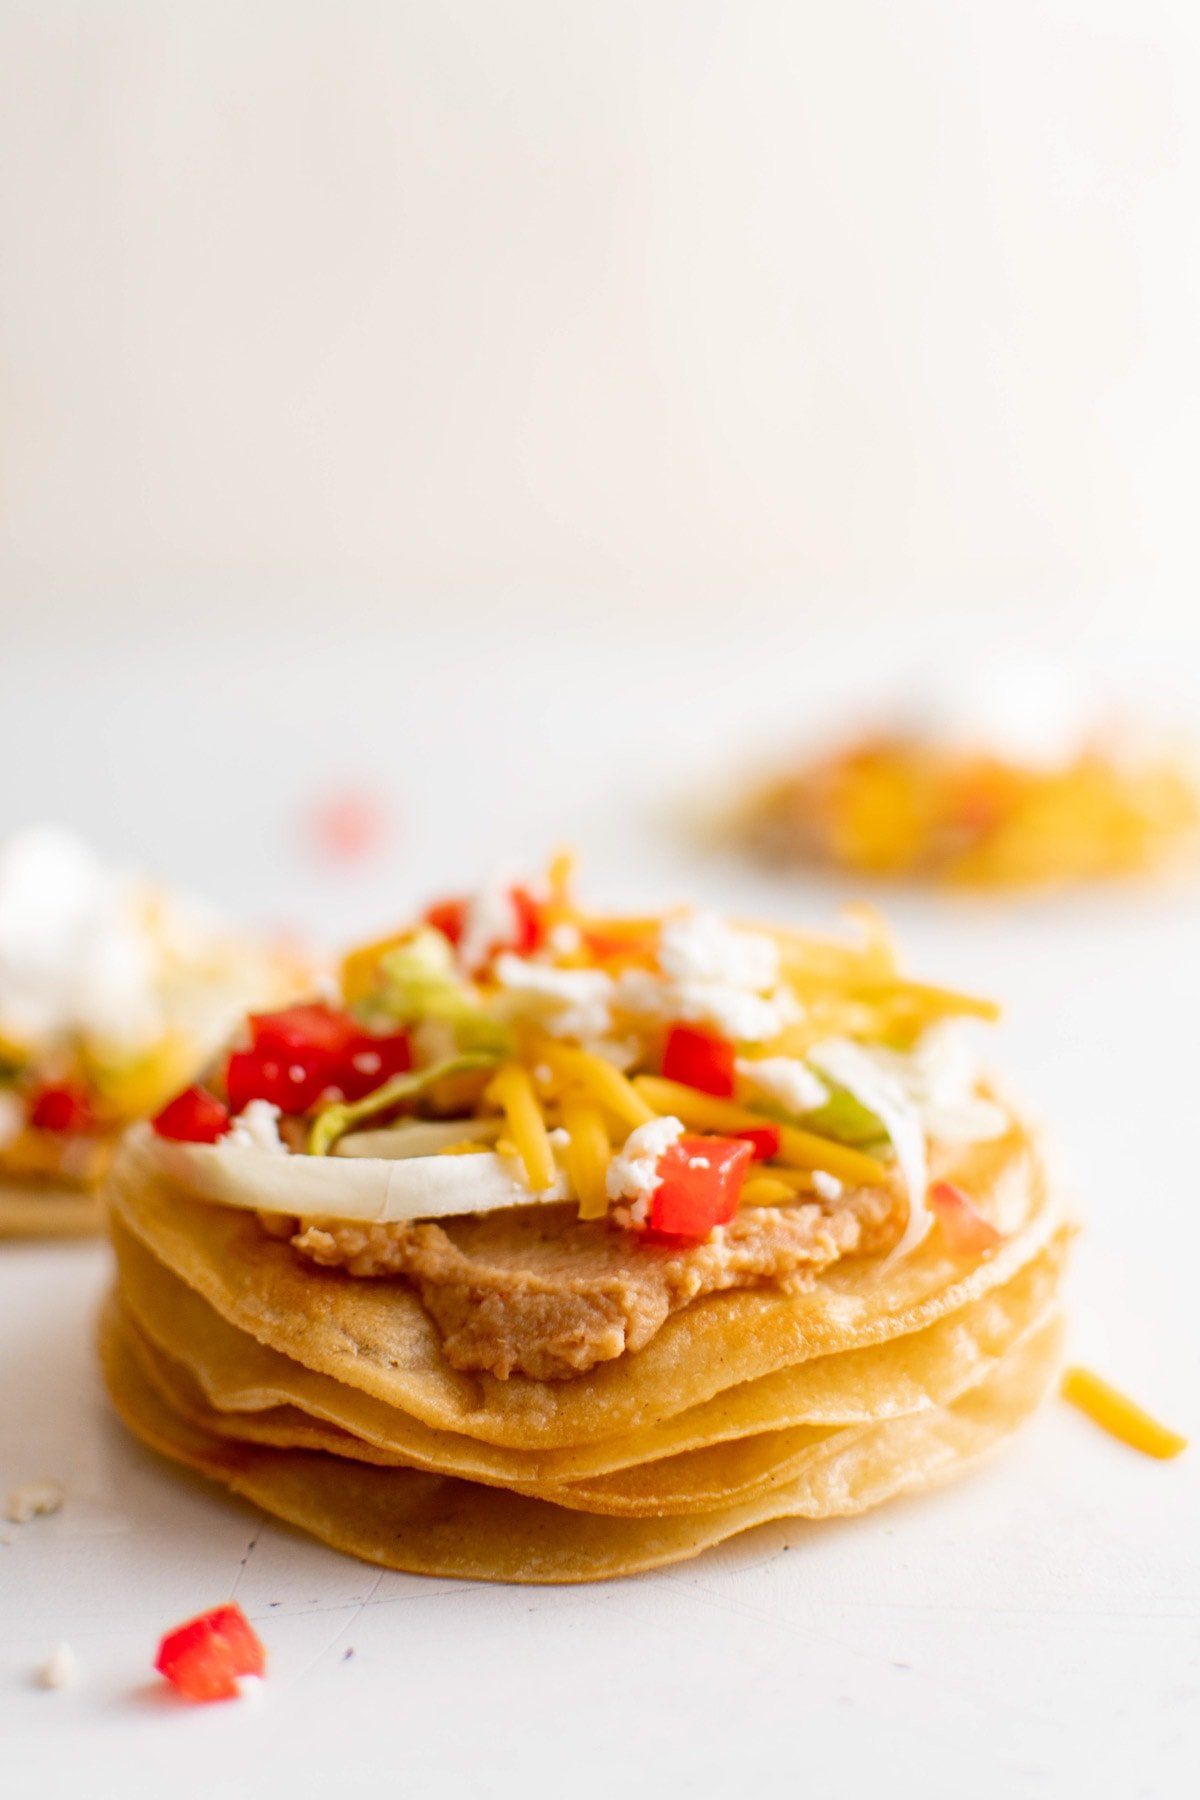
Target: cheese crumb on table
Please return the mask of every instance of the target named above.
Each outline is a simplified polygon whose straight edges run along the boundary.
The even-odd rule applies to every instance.
[[[78,1673],[77,1659],[71,1646],[66,1643],[58,1643],[37,1671],[36,1680],[40,1687],[51,1690],[61,1689],[75,1684]]]
[[[9,1521],[18,1524],[25,1524],[37,1517],[54,1514],[60,1510],[64,1502],[64,1492],[60,1485],[52,1481],[36,1481],[26,1483],[10,1492],[6,1504],[6,1516]]]

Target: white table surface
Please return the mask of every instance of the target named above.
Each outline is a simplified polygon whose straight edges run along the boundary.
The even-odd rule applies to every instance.
[[[109,1273],[101,1244],[0,1250],[0,1492],[37,1477],[61,1481],[67,1500],[58,1516],[0,1528],[0,1792],[17,1796],[453,1796],[761,1793],[1173,1796],[1191,1790],[1200,1757],[1200,1501],[1195,1450],[1166,1466],[1138,1458],[1053,1401],[1010,1448],[957,1487],[844,1523],[772,1526],[689,1564],[624,1582],[555,1590],[494,1587],[384,1573],[333,1553],[154,1459],[109,1415],[92,1358],[93,1315]],[[744,751],[832,705],[833,646],[819,655],[781,624],[764,646],[711,622],[687,642],[606,642],[598,631],[447,631],[415,642],[402,621],[345,644],[335,627],[248,637],[228,618],[216,636],[166,627],[137,648],[102,632],[68,650],[34,636],[0,668],[0,732],[10,775],[4,829],[32,815],[62,816],[229,906],[333,935],[366,931],[502,856],[534,859],[564,836],[584,850],[584,885],[605,901],[651,902],[688,893],[813,921],[828,920],[837,890],[709,863],[675,834],[669,803]],[[1199,1192],[1193,1157],[1200,922],[1195,896],[1177,894],[999,908],[903,898],[892,907],[914,968],[996,993],[1009,1002],[996,1057],[1051,1132],[1062,1175],[1087,1221],[1072,1279],[1072,1355],[1100,1368],[1184,1431],[1197,1432]],[[260,1700],[199,1710],[175,1703],[150,1670],[162,1629],[234,1594],[269,1645],[271,1674]],[[314,785],[368,779],[395,805],[392,847],[358,875],[313,869],[295,823]],[[60,1640],[79,1658],[75,1686],[41,1692],[33,1671]]]

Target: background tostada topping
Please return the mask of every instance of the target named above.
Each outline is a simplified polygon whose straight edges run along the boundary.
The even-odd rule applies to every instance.
[[[0,849],[0,1155],[5,1174],[86,1178],[88,1139],[96,1157],[124,1122],[156,1111],[215,1052],[247,1005],[270,1004],[288,996],[310,973],[292,951],[236,933],[199,905],[103,863],[81,839],[57,826],[38,825],[11,837]]]

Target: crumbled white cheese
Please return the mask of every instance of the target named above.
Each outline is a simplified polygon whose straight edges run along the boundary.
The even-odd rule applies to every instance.
[[[9,1494],[6,1504],[6,1518],[14,1524],[27,1524],[37,1517],[55,1514],[63,1507],[65,1495],[62,1487],[54,1481],[34,1481],[23,1484]]]
[[[26,1108],[19,1096],[10,1089],[0,1087],[0,1149],[4,1148],[20,1135],[26,1123]]]
[[[582,936],[578,927],[567,921],[561,921],[552,926],[547,936],[547,946],[554,955],[567,956],[576,954],[582,946]]]
[[[618,1008],[636,1016],[708,1025],[735,1042],[765,1042],[777,1036],[800,1017],[799,1007],[788,990],[780,988],[768,997],[719,982],[664,979],[648,971],[633,969],[621,972],[616,981],[616,1000]]]
[[[0,849],[0,1026],[18,1042],[38,1045],[82,1028],[119,1045],[135,1042],[157,1029],[158,1013],[150,983],[147,944],[137,925],[130,882],[104,867],[85,843],[61,828],[43,824],[18,833]]]
[[[58,1643],[39,1669],[36,1675],[37,1684],[41,1687],[50,1690],[62,1689],[74,1685],[78,1672],[77,1659],[71,1646],[66,1643]]]
[[[632,1201],[629,1211],[631,1223],[638,1225],[645,1223],[650,1198],[660,1184],[659,1163],[662,1156],[683,1134],[685,1128],[676,1117],[663,1116],[654,1118],[631,1132],[621,1149],[610,1160],[606,1174],[606,1191],[610,1202]]]
[[[626,1072],[634,1067],[642,1055],[642,1047],[639,1041],[633,1038],[617,1039],[598,1038],[586,1040],[583,1046],[591,1053],[610,1063],[621,1072]]]
[[[463,967],[471,974],[483,967],[498,947],[515,943],[519,936],[520,924],[510,880],[498,875],[489,880],[467,901],[461,937],[458,946],[458,957]]]
[[[62,828],[42,824],[20,832],[0,848],[0,1033],[37,1058],[54,1054],[65,1041],[82,1034],[114,1064],[152,1049],[164,1036],[177,1034],[196,1044],[198,1058],[224,1040],[235,1017],[251,1005],[276,999],[280,964],[226,930],[207,912],[177,895],[159,892],[137,877],[105,867],[86,844]]]
[[[814,1190],[820,1198],[829,1201],[835,1200],[841,1196],[844,1190],[842,1180],[825,1171],[817,1170],[812,1172],[812,1184]]]
[[[713,983],[763,994],[776,986],[779,979],[779,952],[774,940],[762,934],[733,928],[713,912],[697,910],[667,920],[660,933],[659,962],[664,974],[675,981]]]
[[[737,1074],[756,1092],[776,1102],[791,1114],[802,1115],[815,1110],[827,1102],[829,1095],[827,1087],[801,1059],[788,1057],[769,1057],[758,1060],[738,1058],[736,1064]]]
[[[876,1053],[918,1107],[927,1136],[937,1140],[962,1143],[991,1141],[1003,1135],[1010,1124],[1003,1109],[978,1093],[979,1069],[975,1052],[962,1022],[949,1020],[929,1029],[909,1053],[881,1051]]]
[[[966,755],[984,752],[1028,768],[1048,771],[1068,765],[1096,738],[1105,716],[1099,697],[1055,665],[1038,664],[989,666],[975,673],[957,671],[954,678],[916,692],[907,708],[897,713],[893,727],[897,735],[946,752]]]
[[[732,927],[710,912],[692,912],[668,920],[660,933],[659,972],[634,969],[623,971],[616,982],[617,1007],[634,1016],[707,1025],[736,1042],[760,1042],[772,1039],[801,1016],[795,997],[779,981],[779,953],[774,941],[761,934]]]
[[[223,1140],[226,1146],[274,1154],[287,1154],[287,1147],[280,1135],[278,1128],[282,1110],[276,1105],[262,1099],[253,1099],[234,1119],[230,1130]]]
[[[535,1014],[551,1035],[587,1040],[604,1038],[611,1029],[614,986],[611,977],[605,971],[590,969],[561,969],[506,953],[497,958],[493,972],[501,988],[517,999],[523,1008]]]
[[[553,1149],[567,1149],[570,1144],[570,1134],[562,1127],[556,1127],[548,1132],[547,1140]]]

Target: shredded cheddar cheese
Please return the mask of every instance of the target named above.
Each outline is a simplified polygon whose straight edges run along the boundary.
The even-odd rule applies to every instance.
[[[543,1116],[530,1073],[523,1065],[514,1062],[504,1065],[492,1079],[487,1090],[487,1097],[503,1110],[511,1139],[525,1169],[531,1190],[541,1192],[553,1185],[557,1171]]]
[[[615,1116],[631,1129],[646,1123],[655,1116],[654,1110],[620,1071],[597,1054],[565,1045],[546,1037],[538,1037],[535,1055],[566,1082],[580,1087],[601,1107]]]
[[[1061,1390],[1063,1398],[1083,1412],[1104,1430],[1143,1454],[1160,1459],[1169,1459],[1181,1454],[1188,1440],[1157,1421],[1132,1401],[1090,1370],[1077,1366],[1068,1369],[1063,1376]]]
[[[611,1153],[611,1146],[602,1113],[596,1105],[579,1095],[567,1094],[562,1103],[562,1120],[570,1140],[566,1153],[567,1172],[573,1189],[579,1200],[579,1217],[584,1220],[603,1218],[607,1212],[606,1172]]]
[[[753,1206],[766,1206],[787,1203],[795,1197],[796,1188],[772,1174],[750,1177],[744,1184],[741,1196],[742,1204]]]

